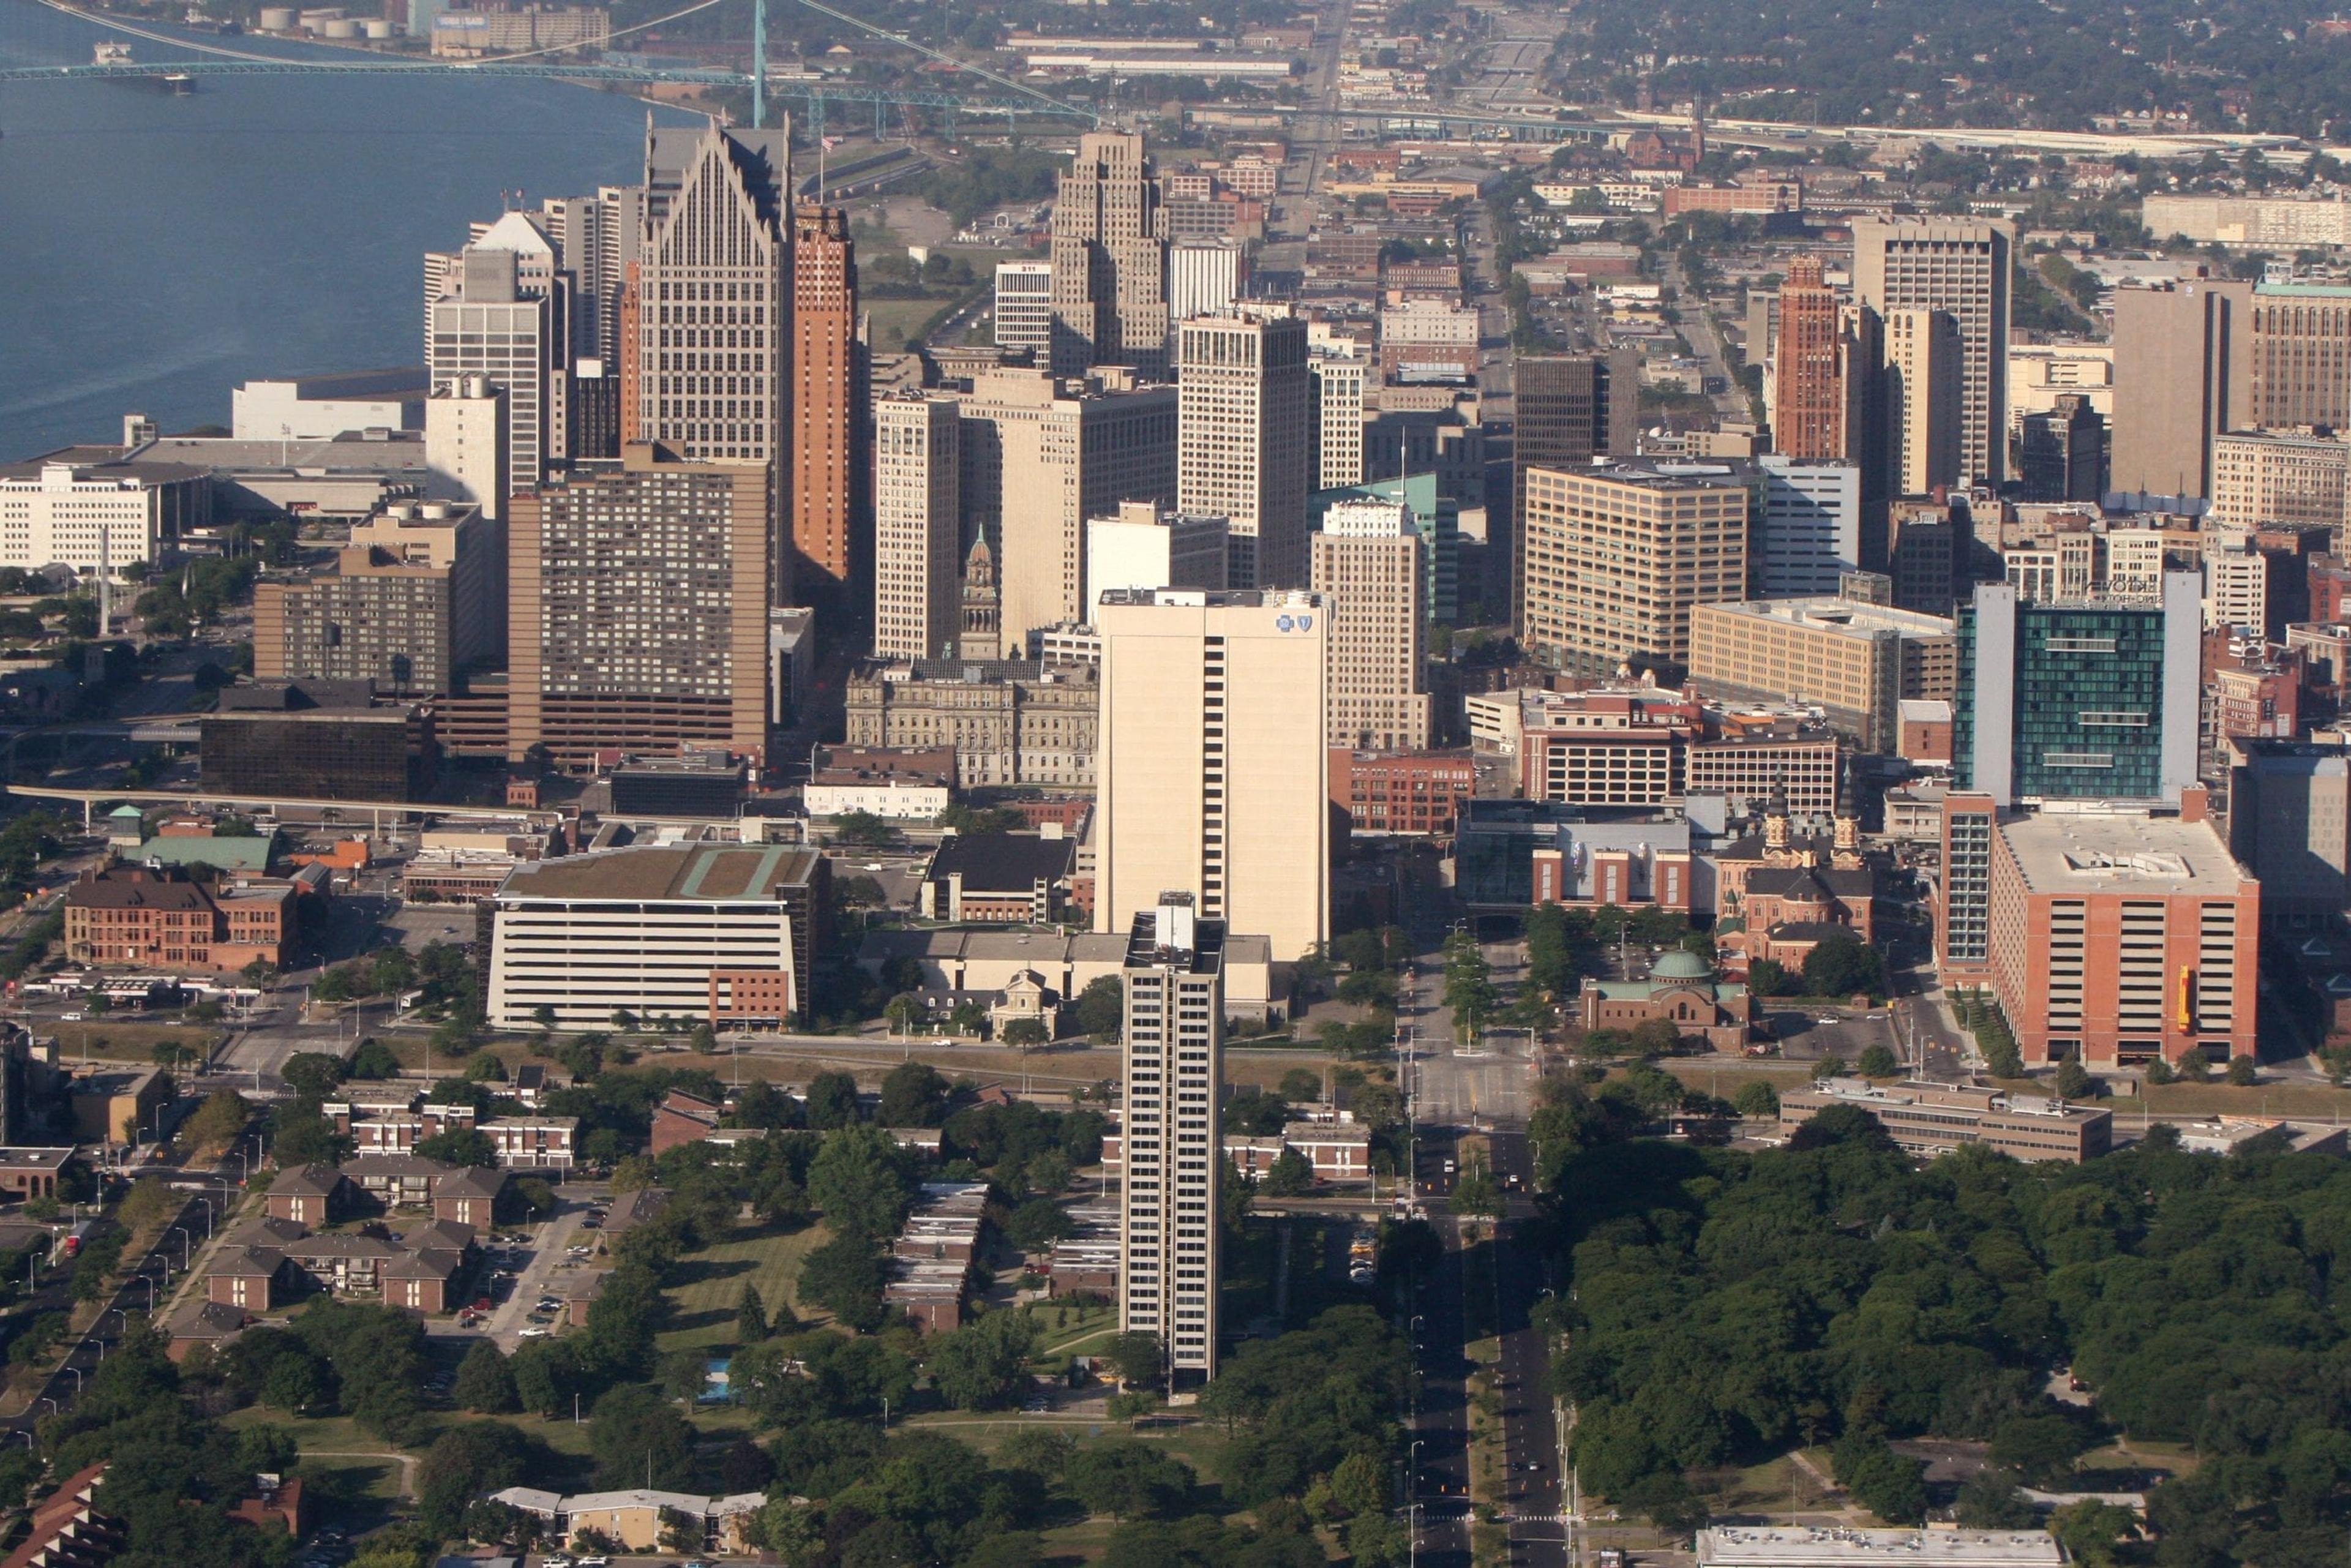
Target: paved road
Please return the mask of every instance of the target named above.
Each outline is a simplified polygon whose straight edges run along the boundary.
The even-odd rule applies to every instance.
[[[1522,1239],[1535,1221],[1531,1200],[1513,1195],[1498,1243],[1496,1279],[1506,1471],[1504,1507],[1510,1515],[1510,1563],[1529,1568],[1564,1568],[1569,1561],[1568,1532],[1561,1500],[1562,1458],[1554,1403],[1548,1390],[1550,1340],[1530,1321],[1535,1305],[1551,1282],[1549,1262]],[[1533,1176],[1531,1153],[1522,1134],[1497,1133],[1489,1141],[1497,1179],[1517,1176],[1524,1191]]]

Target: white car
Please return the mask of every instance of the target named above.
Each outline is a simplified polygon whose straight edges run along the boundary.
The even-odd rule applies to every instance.
[[[519,1337],[526,1338],[548,1337],[549,1331],[544,1327],[532,1326],[524,1328],[519,1331]]]

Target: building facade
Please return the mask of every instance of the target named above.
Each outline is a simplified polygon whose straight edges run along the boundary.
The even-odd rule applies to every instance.
[[[845,209],[804,203],[795,211],[790,261],[792,281],[790,370],[789,535],[793,559],[777,568],[786,584],[806,571],[808,591],[821,582],[840,591],[866,580],[872,570],[872,540],[859,538],[866,478],[872,462],[864,347],[860,340],[855,257]]]
[[[1748,569],[1748,488],[1728,470],[1700,475],[1614,465],[1570,470],[1530,469],[1524,476],[1525,524],[1519,563],[1525,593],[1519,619],[1530,650],[1573,672],[1606,676],[1628,663],[1661,662],[1686,667],[1689,655],[1690,617],[1696,604],[1744,599]]]
[[[1855,300],[1886,319],[1889,361],[1894,357],[1895,313],[1917,308],[1950,316],[1959,337],[1960,411],[1958,470],[1973,480],[1996,484],[2006,477],[2008,424],[2006,384],[2011,321],[2012,230],[2006,222],[1861,222],[1854,225]]]
[[[1049,365],[1052,340],[1053,307],[1051,263],[1040,261],[1019,261],[997,264],[993,300],[995,345],[1008,352],[1028,350],[1036,365]]]
[[[506,544],[502,528],[475,507],[402,502],[353,528],[333,575],[256,585],[254,603],[254,672],[257,680],[362,680],[385,694],[435,695],[453,691],[460,669],[504,661],[507,652]]]
[[[1859,465],[1842,461],[1811,461],[1769,453],[1759,459],[1750,557],[1750,578],[1760,594],[1765,598],[1834,594],[1844,574],[1862,569],[1864,472]]]
[[[2114,290],[2114,398],[2112,486],[2123,493],[2191,499],[2212,496],[2214,443],[2220,434],[2252,423],[2251,283],[2196,277],[2157,286],[2125,286]]]
[[[846,738],[851,746],[907,747],[951,747],[956,753],[957,784],[964,789],[1008,788],[1091,789],[1095,785],[1101,692],[1097,669],[1081,664],[1045,662],[1006,662],[991,664],[930,660],[877,663],[852,673],[846,690]]]
[[[1120,1291],[1122,1332],[1155,1335],[1169,1373],[1203,1381],[1217,1370],[1223,1019],[1223,921],[1199,916],[1190,894],[1170,894],[1132,915],[1123,982]]]
[[[1290,961],[1328,938],[1330,871],[1324,726],[1329,607],[1320,595],[1305,592],[1160,591],[1112,592],[1097,609],[1102,641],[1101,760],[1095,835],[1096,930],[1110,931],[1164,890],[1193,894],[1202,918],[1222,921],[1233,931],[1270,938],[1277,960]]]
[[[1901,308],[1884,316],[1886,418],[1886,465],[1891,486],[1902,495],[1922,495],[1959,482],[1965,455],[1965,349],[1956,319],[1946,311]],[[2004,455],[2007,438],[2003,427],[2000,445]]]
[[[874,653],[882,659],[947,657],[960,632],[961,415],[954,399],[907,392],[882,400],[873,408],[874,605]]]
[[[1054,318],[1050,367],[1059,375],[1076,375],[1094,365],[1125,365],[1144,375],[1159,375],[1166,370],[1169,326],[1166,289],[1166,234],[1160,214],[1160,186],[1140,132],[1092,131],[1081,135],[1071,167],[1061,174],[1053,213],[1050,256]]]
[[[1820,706],[1827,721],[1854,737],[1865,750],[1885,751],[1894,744],[1898,704],[1906,699],[1949,698],[1955,685],[1957,655],[1954,624],[1949,619],[1838,598],[1794,598],[1696,606],[1692,613],[1690,676],[1708,696],[1744,702],[1784,702]]]
[[[1513,364],[1515,429],[1513,438],[1511,507],[1507,542],[1511,587],[1509,600],[1516,633],[1523,642],[1530,636],[1525,579],[1528,476],[1536,468],[1564,472],[1589,465],[1595,456],[1630,457],[1637,451],[1639,370],[1637,351],[1626,346],[1604,355],[1517,357]]]
[[[1416,751],[1430,744],[1432,700],[1425,689],[1426,612],[1422,539],[1408,505],[1361,501],[1337,503],[1324,512],[1321,530],[1311,536],[1311,587],[1329,606],[1326,744],[1332,747]]]
[[[1230,528],[1228,581],[1238,588],[1300,588],[1308,582],[1306,498],[1320,467],[1311,445],[1311,381],[1305,321],[1293,317],[1227,315],[1186,319],[1177,329],[1180,404],[1177,506],[1186,513],[1226,517]]]
[[[768,606],[772,580],[773,511],[765,461],[670,462],[650,447],[635,446],[619,465],[582,465],[559,484],[515,497],[509,531],[509,760],[520,762],[539,746],[564,767],[586,767],[601,750],[664,752],[688,746],[716,747],[757,760],[766,754],[768,716]]]

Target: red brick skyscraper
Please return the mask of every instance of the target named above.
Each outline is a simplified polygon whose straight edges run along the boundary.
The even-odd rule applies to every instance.
[[[1794,258],[1781,289],[1773,423],[1775,449],[1802,461],[1835,461],[1848,458],[1845,431],[1847,403],[1839,303],[1834,291],[1824,284],[1822,263],[1814,256]]]
[[[870,538],[859,539],[860,527],[870,535],[870,509],[861,506],[870,458],[862,347],[859,342],[853,249],[844,210],[804,204],[794,211],[792,392],[789,417],[792,491],[789,506],[791,546],[804,571],[803,589],[842,588],[870,569]]]

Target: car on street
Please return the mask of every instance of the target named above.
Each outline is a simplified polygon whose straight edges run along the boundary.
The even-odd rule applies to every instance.
[[[526,1338],[548,1337],[549,1330],[543,1326],[529,1326],[519,1330],[519,1337]]]

